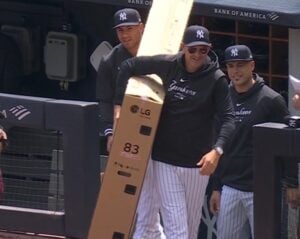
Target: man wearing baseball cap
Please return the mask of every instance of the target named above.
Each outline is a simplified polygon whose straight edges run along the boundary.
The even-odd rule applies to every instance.
[[[115,28],[123,26],[133,26],[138,25],[141,23],[142,23],[140,15],[138,11],[134,9],[129,8],[125,8],[118,11],[114,14],[114,27],[112,28]]]
[[[136,56],[143,32],[144,28],[144,24],[142,23],[140,14],[136,9],[126,8],[117,11],[114,15],[114,22],[113,29],[115,29],[118,39],[120,43],[111,50],[111,52],[102,58],[99,67],[97,77],[97,97],[99,101],[101,116],[104,122],[104,134],[107,138],[107,150],[109,153],[113,138],[113,121],[114,109],[113,100],[115,95],[115,91],[117,76],[122,62],[127,59]],[[154,238],[161,239],[165,238],[163,234],[159,219],[159,205],[157,195],[153,190],[154,187],[152,178],[153,174],[152,165],[150,161],[148,167],[145,177],[142,190],[138,205],[135,229],[133,236],[133,239],[152,239]]]
[[[198,239],[198,232],[202,211],[202,207],[209,175],[213,173],[223,150],[222,149],[234,127],[233,116],[233,109],[228,90],[228,84],[225,75],[219,68],[217,56],[211,49],[208,30],[202,26],[194,25],[188,27],[185,32],[182,43],[182,51],[174,55],[162,55],[137,57],[126,60],[121,66],[117,82],[117,91],[115,99],[116,109],[120,109],[128,80],[133,74],[138,75],[157,74],[162,79],[166,94],[152,150],[152,158],[157,190],[161,201],[160,209],[165,233],[167,239]],[[215,138],[213,134],[213,121],[215,115],[220,116],[221,129]]]
[[[282,96],[267,86],[262,78],[253,72],[255,68],[255,62],[251,50],[245,45],[233,45],[225,49],[225,62],[229,78],[231,82],[229,89],[235,112],[235,129],[224,149],[224,154],[213,177],[213,192],[210,201],[210,208],[211,212],[217,215],[217,239],[224,239],[254,238],[253,217],[253,164],[252,125],[268,122],[284,122],[284,118],[289,115],[288,109],[285,101]]]
[[[113,29],[115,29],[118,39],[120,43],[111,50],[111,52],[102,58],[99,67],[97,77],[97,99],[99,100],[101,108],[100,108],[102,117],[104,121],[104,134],[107,138],[107,151],[110,151],[112,140],[113,114],[113,100],[115,92],[116,79],[120,65],[123,61],[136,55],[138,50],[139,44],[141,40],[144,28],[140,15],[137,10],[129,8],[118,10],[114,15],[114,22]]]

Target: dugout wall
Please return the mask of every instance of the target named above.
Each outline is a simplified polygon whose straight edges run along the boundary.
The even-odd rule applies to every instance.
[[[254,126],[254,153],[255,157],[254,162],[254,233],[255,239],[281,239],[281,231],[282,205],[281,198],[282,191],[281,180],[284,172],[282,166],[292,162],[285,161],[294,158],[300,158],[300,149],[299,145],[300,139],[300,129],[288,128],[285,124],[267,123]],[[294,162],[294,166],[297,170],[297,162]],[[264,142],[271,142],[267,144]]]
[[[4,94],[0,94],[0,109],[2,117],[0,124],[4,126],[9,138],[9,144],[1,156],[0,166],[3,170],[4,180],[6,188],[3,198],[0,202],[0,229],[15,231],[57,235],[83,239],[86,238],[88,229],[99,189],[99,136],[97,103],[61,100]]]

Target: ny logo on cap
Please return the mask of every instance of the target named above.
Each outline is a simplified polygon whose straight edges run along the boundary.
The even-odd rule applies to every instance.
[[[197,30],[196,35],[196,37],[202,39],[200,38],[204,38],[204,31],[202,30]]]
[[[127,20],[127,16],[126,12],[121,12],[119,16],[121,21],[123,21]]]
[[[231,56],[234,57],[238,56],[238,49],[237,48],[233,48],[232,50],[231,48]]]

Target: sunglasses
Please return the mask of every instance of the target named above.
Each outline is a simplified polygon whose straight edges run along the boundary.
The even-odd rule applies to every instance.
[[[195,54],[197,51],[201,54],[207,54],[209,52],[209,48],[207,47],[203,48],[191,47],[187,47],[188,52],[191,54]]]

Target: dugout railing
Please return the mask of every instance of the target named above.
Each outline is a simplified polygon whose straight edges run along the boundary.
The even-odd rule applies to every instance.
[[[283,169],[287,162],[283,160],[300,159],[300,129],[288,128],[285,124],[268,123],[267,123],[254,126],[254,152],[255,156],[254,163],[254,239],[281,239],[282,231],[281,221],[282,217],[282,184],[281,182],[284,174]],[[297,162],[294,162],[294,167],[298,169]]]
[[[87,234],[99,188],[99,138],[98,103],[62,100],[5,94],[0,94],[0,108],[1,118],[0,123],[8,133],[9,140],[8,145],[1,156],[0,163],[4,176],[5,192],[0,202],[0,229],[10,231],[26,232],[64,236],[71,238],[85,239]]]

